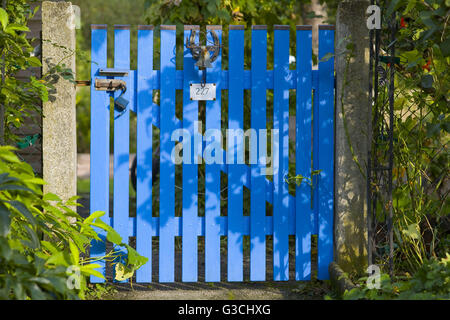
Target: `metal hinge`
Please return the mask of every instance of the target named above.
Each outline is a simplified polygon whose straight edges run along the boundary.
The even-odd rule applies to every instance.
[[[76,85],[79,86],[89,86],[91,85],[91,81],[87,80],[76,80]]]

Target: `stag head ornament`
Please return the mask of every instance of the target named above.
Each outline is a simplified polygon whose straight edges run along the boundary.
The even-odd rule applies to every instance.
[[[196,30],[192,30],[190,37],[186,39],[186,47],[191,50],[193,58],[197,61],[195,65],[199,67],[199,69],[212,68],[212,64],[217,58],[219,54],[221,45],[218,37],[214,30],[210,30],[213,40],[213,44],[204,46],[196,45],[195,42]]]

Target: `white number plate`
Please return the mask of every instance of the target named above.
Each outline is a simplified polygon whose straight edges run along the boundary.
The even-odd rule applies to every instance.
[[[216,100],[216,87],[215,83],[207,83],[203,86],[200,84],[190,84],[190,99],[193,100]]]

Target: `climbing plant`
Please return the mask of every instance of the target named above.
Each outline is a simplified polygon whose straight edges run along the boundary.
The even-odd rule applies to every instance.
[[[388,110],[388,70],[394,70],[394,82],[393,165],[392,171],[393,175],[392,203],[388,202],[388,197],[381,192],[375,213],[378,220],[383,220],[391,205],[393,214],[394,255],[395,267],[397,272],[407,271],[414,272],[428,259],[435,257],[444,257],[449,248],[450,210],[449,191],[449,133],[450,129],[449,106],[450,81],[448,71],[450,60],[450,40],[448,32],[450,2],[442,0],[410,1],[397,0],[384,3],[383,12],[382,48],[378,73],[379,79],[379,93],[374,105],[375,110]],[[388,121],[387,117],[379,117],[374,125],[378,162],[382,166],[388,166],[385,155],[388,151],[387,135]],[[378,261],[384,261],[387,253],[386,246],[380,245],[377,249]],[[372,187],[377,193],[386,181],[381,180],[373,182]],[[395,57],[389,57],[391,46],[395,46]],[[395,19],[395,25],[388,28],[390,19]],[[395,27],[395,40],[389,37]]]
[[[448,71],[450,60],[450,38],[448,32],[450,13],[450,1],[438,0],[412,1],[395,0],[391,1],[371,1],[382,7],[382,30],[371,31],[371,53],[373,89],[370,93],[373,98],[371,176],[369,181],[373,219],[370,224],[374,255],[370,263],[381,265],[381,278],[376,274],[359,279],[356,288],[344,294],[343,299],[449,299],[448,282],[450,239],[450,175],[449,133],[450,129],[449,106],[450,81]],[[375,286],[370,282],[377,277],[380,281],[380,286]],[[354,147],[349,140],[350,148]]]

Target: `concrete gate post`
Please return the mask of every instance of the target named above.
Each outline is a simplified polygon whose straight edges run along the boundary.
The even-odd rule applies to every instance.
[[[337,13],[336,35],[337,39],[336,74],[337,79],[336,90],[336,103],[335,116],[336,120],[335,173],[335,260],[346,273],[362,275],[366,272],[367,264],[368,241],[367,224],[367,169],[371,124],[371,107],[368,96],[369,90],[369,32],[366,25],[366,10],[370,3],[364,0],[348,0],[340,2]],[[353,49],[345,50],[349,43],[353,43]],[[348,63],[348,54],[352,55]]]
[[[61,77],[55,85],[56,91],[54,100],[43,103],[43,178],[47,183],[44,187],[44,192],[50,192],[56,194],[64,200],[76,195],[77,189],[77,156],[76,133],[76,111],[75,104],[76,86]],[[59,2],[43,1],[42,6],[42,52],[43,74],[47,73],[53,64],[64,64],[75,73],[75,29],[73,25],[74,11],[70,2]]]

